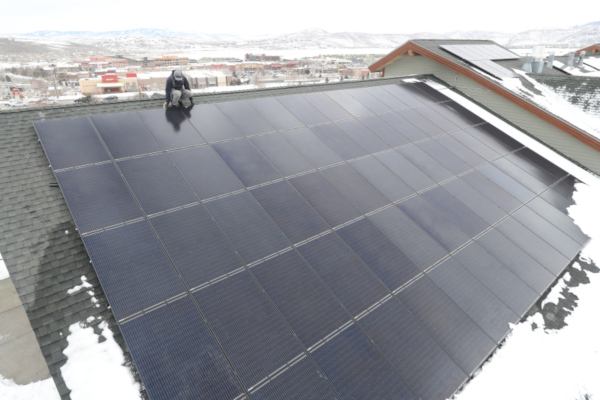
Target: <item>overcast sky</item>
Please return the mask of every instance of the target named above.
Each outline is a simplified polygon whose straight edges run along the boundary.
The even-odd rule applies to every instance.
[[[572,7],[564,5],[557,7],[549,1],[498,0],[494,1],[469,0],[391,1],[361,1],[352,6],[350,2],[334,2],[323,0],[282,0],[242,1],[236,0],[214,1],[184,0],[157,2],[146,0],[106,0],[95,2],[76,0],[34,0],[16,1],[10,0],[2,2],[0,21],[0,33],[22,33],[44,30],[74,31],[79,30],[103,31],[142,28],[167,28],[178,31],[189,31],[212,34],[273,34],[288,33],[310,28],[321,28],[330,32],[407,33],[425,32],[444,33],[457,30],[489,30],[513,33],[529,29],[552,28],[566,28],[594,21],[593,13],[582,11],[598,9],[598,2],[594,0],[582,0]]]

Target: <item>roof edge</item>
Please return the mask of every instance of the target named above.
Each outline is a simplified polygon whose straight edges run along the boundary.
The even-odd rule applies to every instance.
[[[496,94],[525,110],[593,149],[600,152],[600,141],[592,136],[557,117],[545,110],[521,98],[510,91],[477,73],[425,48],[420,46],[412,41],[407,42],[381,59],[369,67],[370,72],[379,71],[394,62],[403,55],[411,51],[416,54],[426,57],[449,69],[470,79]]]

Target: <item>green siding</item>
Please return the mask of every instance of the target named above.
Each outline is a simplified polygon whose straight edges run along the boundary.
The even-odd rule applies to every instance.
[[[522,129],[533,137],[541,141],[567,157],[600,175],[600,153],[516,105],[469,79],[423,56],[406,56],[385,68],[385,77],[402,76],[414,74],[432,74],[460,91]]]

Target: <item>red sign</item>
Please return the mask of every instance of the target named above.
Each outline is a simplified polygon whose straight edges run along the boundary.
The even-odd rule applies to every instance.
[[[118,82],[118,78],[117,75],[106,75],[102,76],[102,82]]]
[[[14,97],[20,97],[20,93],[19,89],[12,89],[13,98]]]
[[[135,73],[126,73],[126,77],[129,78],[133,78],[137,77],[137,74]]]

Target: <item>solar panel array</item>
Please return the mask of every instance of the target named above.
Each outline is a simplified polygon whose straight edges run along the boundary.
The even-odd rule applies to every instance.
[[[497,64],[492,60],[500,60],[521,59],[518,55],[497,45],[469,44],[471,45],[440,45],[441,48],[468,62],[493,76],[501,79],[505,77],[516,77],[517,75],[512,71]]]
[[[151,399],[199,398],[206,399],[389,399],[444,399],[453,394],[488,356],[508,332],[508,324],[518,321],[571,261],[587,239],[566,214],[576,179],[423,82],[199,105],[186,109],[172,109],[37,122],[35,127]]]

